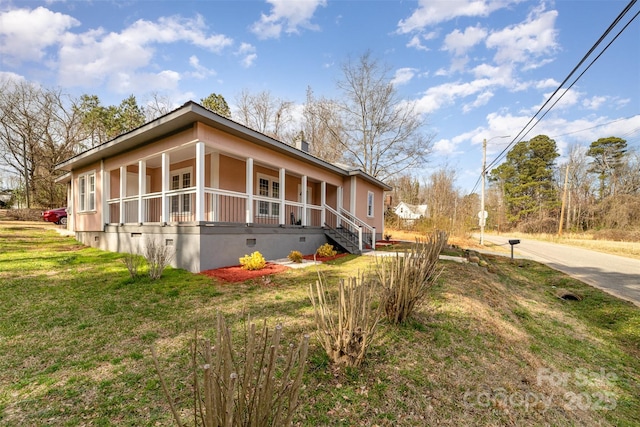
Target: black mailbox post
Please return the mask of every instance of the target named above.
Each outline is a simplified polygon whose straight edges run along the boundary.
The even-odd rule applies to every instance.
[[[511,247],[511,260],[513,260],[513,249],[514,245],[521,243],[519,239],[510,239],[508,241]]]

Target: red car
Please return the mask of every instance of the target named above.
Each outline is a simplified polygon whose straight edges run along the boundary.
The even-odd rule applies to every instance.
[[[56,224],[65,225],[67,224],[67,214],[66,207],[61,208],[53,209],[42,212],[42,216],[45,221],[52,222]]]

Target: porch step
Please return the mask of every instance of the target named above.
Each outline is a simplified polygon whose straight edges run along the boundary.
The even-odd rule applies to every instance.
[[[330,227],[325,226],[325,234],[330,241],[344,251],[353,254],[361,254],[359,248],[357,235],[354,234],[343,228],[339,228],[335,229]]]

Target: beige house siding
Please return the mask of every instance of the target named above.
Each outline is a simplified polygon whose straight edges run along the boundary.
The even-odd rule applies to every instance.
[[[162,118],[62,163],[61,169],[69,171],[71,211],[69,226],[83,243],[106,250],[124,252],[135,251],[146,238],[157,238],[176,246],[175,266],[193,271],[235,264],[240,256],[258,249],[268,258],[284,258],[292,249],[311,254],[330,237],[324,232],[350,228],[351,235],[362,236],[360,250],[369,249],[372,241],[383,232],[383,193],[387,186],[360,172],[348,171],[220,117],[193,103],[188,103]],[[79,176],[90,171],[95,172],[95,209],[79,213]],[[260,176],[281,183],[276,197],[272,184],[268,195],[260,195]],[[171,172],[191,172],[190,183],[184,174],[179,188],[172,187]],[[367,216],[368,191],[374,192],[374,216]],[[374,227],[376,236],[371,237],[373,231],[362,224]]]

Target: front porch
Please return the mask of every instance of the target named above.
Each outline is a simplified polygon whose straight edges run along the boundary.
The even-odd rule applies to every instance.
[[[258,161],[251,157],[240,157],[235,153],[225,152],[198,141],[175,150],[158,153],[142,160],[112,168],[103,163],[102,195],[104,194],[102,209],[104,232],[118,234],[120,243],[125,236],[136,235],[138,228],[152,234],[186,234],[193,234],[195,230],[187,231],[190,226],[202,228],[195,234],[219,237],[214,240],[206,237],[208,249],[227,244],[225,240],[234,242],[233,247],[246,246],[244,238],[237,241],[229,236],[253,234],[279,236],[322,236],[323,242],[317,237],[312,238],[313,244],[327,242],[325,231],[338,230],[336,241],[345,250],[359,253],[372,247],[376,237],[375,228],[360,220],[342,206],[343,188],[325,180],[323,174],[313,175],[292,168],[278,167]],[[278,257],[286,256],[290,250],[294,250],[293,239],[287,248],[279,250]],[[268,238],[272,245],[280,246],[286,242]],[[172,237],[164,240],[181,242]],[[184,250],[184,245],[180,244],[180,251]],[[343,243],[338,239],[351,240]]]

